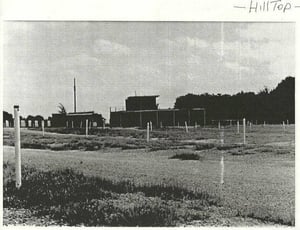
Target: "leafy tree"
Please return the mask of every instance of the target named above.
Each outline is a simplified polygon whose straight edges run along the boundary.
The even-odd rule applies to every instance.
[[[62,114],[66,114],[67,113],[65,108],[64,105],[63,106],[60,102],[58,108],[59,108],[58,113]]]
[[[200,108],[206,108],[207,121],[213,120],[238,119],[246,118],[248,120],[257,121],[261,123],[265,121],[269,123],[280,123],[287,120],[291,123],[295,123],[295,78],[289,76],[279,83],[277,87],[270,91],[266,86],[256,94],[252,92],[241,92],[234,95],[227,95],[217,94],[217,95],[205,93],[200,95],[188,94],[177,98],[174,107],[179,109]]]

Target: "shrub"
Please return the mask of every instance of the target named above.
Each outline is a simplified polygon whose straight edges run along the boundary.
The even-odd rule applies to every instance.
[[[226,145],[221,145],[217,146],[217,149],[220,150],[227,150],[234,149],[240,147],[240,145],[234,144],[224,144]]]
[[[211,149],[215,147],[216,146],[212,143],[197,143],[196,146],[196,150],[202,150]]]
[[[176,154],[170,157],[169,159],[173,159],[188,160],[200,160],[203,158],[197,154],[193,153],[183,153],[181,154]]]
[[[95,199],[84,202],[71,203],[61,208],[55,208],[49,212],[58,219],[61,219],[68,224],[73,225],[83,224],[86,226],[172,226],[176,217],[174,208],[168,206],[166,202],[158,198],[152,198],[146,197],[142,194],[121,194],[117,200],[106,200],[108,199],[100,200]]]
[[[175,213],[172,205],[174,201],[182,202],[187,199],[196,200],[200,204],[204,206],[215,205],[219,205],[219,198],[212,196],[205,192],[198,192],[189,190],[175,186],[157,185],[145,185],[137,186],[129,181],[114,182],[106,179],[95,177],[87,177],[70,169],[54,171],[39,171],[33,168],[26,167],[22,167],[23,183],[20,189],[16,189],[14,181],[10,179],[12,168],[10,164],[3,164],[5,170],[4,177],[8,179],[4,182],[3,206],[6,207],[33,209],[40,215],[47,215],[50,213],[51,217],[63,221],[68,224],[72,225],[83,224],[89,226],[109,225],[112,226],[171,226],[178,217]],[[193,214],[187,214],[188,217]]]

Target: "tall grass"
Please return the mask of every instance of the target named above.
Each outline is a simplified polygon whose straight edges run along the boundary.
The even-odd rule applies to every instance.
[[[171,226],[175,225],[176,221],[182,220],[182,215],[177,212],[177,209],[184,200],[195,200],[198,206],[219,205],[219,198],[210,195],[204,192],[197,192],[174,186],[156,185],[143,185],[137,186],[129,181],[114,182],[103,178],[93,177],[87,177],[82,174],[69,169],[56,171],[39,171],[33,168],[23,167],[23,183],[21,189],[16,189],[12,173],[12,166],[8,164],[4,164],[5,171],[4,175],[5,179],[4,188],[4,207],[25,208],[36,210],[38,215],[50,214],[52,218],[56,219],[70,225],[83,224],[87,226],[100,226],[104,225],[111,226]],[[188,214],[183,219],[199,218],[196,214],[192,216]],[[203,216],[203,212],[198,215]]]

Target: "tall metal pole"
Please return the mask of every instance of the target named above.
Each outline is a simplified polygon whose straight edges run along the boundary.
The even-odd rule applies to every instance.
[[[19,111],[19,107],[20,106],[16,105],[14,107],[14,117],[15,135],[15,164],[16,182],[16,188],[18,188],[18,190],[21,186],[21,153],[20,134],[20,122]]]
[[[74,77],[74,113],[76,113],[76,80]]]

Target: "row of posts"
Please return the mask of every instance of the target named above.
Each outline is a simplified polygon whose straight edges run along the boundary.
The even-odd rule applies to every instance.
[[[246,120],[247,119],[243,118],[243,144],[246,144]],[[147,142],[149,142],[150,138],[150,129],[152,132],[152,122],[150,121],[151,122],[147,122]],[[224,142],[224,130],[222,130],[220,140],[222,145]],[[240,124],[238,119],[237,124],[237,132],[239,135],[240,131]],[[187,123],[185,120],[185,130],[187,134],[189,132]],[[282,123],[283,130],[285,131],[286,127],[286,125],[284,121]],[[220,130],[221,128],[221,124],[219,120],[218,125],[218,129]],[[252,122],[247,123],[249,124],[250,130],[252,130]],[[197,124],[195,121],[195,128],[197,128]],[[265,127],[266,123],[264,122],[263,126]],[[287,121],[287,126],[289,123],[287,119]],[[179,128],[179,123],[178,126]]]
[[[92,121],[89,122],[88,120],[88,124],[87,122],[86,126],[90,126],[88,127],[91,128],[95,126],[97,127],[97,124],[95,125],[94,126]],[[75,122],[71,121],[71,128],[74,128],[74,123]],[[81,120],[80,124],[80,128],[84,127],[83,126],[83,122]],[[66,121],[66,126],[68,129],[69,125],[69,121]],[[103,128],[105,128],[105,122],[103,122]],[[85,119],[87,120],[89,119]],[[94,123],[96,123],[95,121]]]
[[[16,188],[20,188],[22,183],[21,180],[21,154],[20,133],[20,125],[19,106],[15,104],[14,109],[14,114],[15,120],[14,118],[15,136],[15,161],[16,183]],[[220,165],[221,165],[221,179],[220,183],[223,184],[224,182],[224,158],[222,154]],[[151,141],[150,140],[150,131],[152,131],[152,122],[150,121],[151,122],[147,122],[147,142]],[[243,122],[243,143],[246,144],[246,120],[244,117]],[[220,136],[220,141],[222,146],[224,143],[224,130],[222,129]],[[87,118],[86,121],[86,126],[85,124],[86,129],[85,131],[86,137],[88,136],[89,122]],[[42,133],[44,137],[44,121],[42,121]],[[239,133],[239,121],[237,121],[237,133]],[[188,128],[187,123],[186,121],[185,124],[186,132],[188,132]],[[285,128],[285,122],[282,123],[284,130]],[[221,128],[220,123],[219,121],[219,129]],[[195,124],[195,128],[197,128],[197,124]],[[251,121],[250,123],[250,128],[251,126]]]
[[[14,107],[14,118],[15,140],[15,164],[16,184],[16,188],[18,189],[20,188],[22,184],[21,175],[21,151],[20,132],[20,122],[19,107],[20,106],[16,105]],[[88,134],[88,128],[89,130],[88,124],[89,122],[87,118],[86,120],[86,128],[85,133],[87,138]],[[45,133],[45,127],[44,120],[42,120],[42,134],[44,137]],[[152,123],[151,125],[151,131],[152,129]]]
[[[286,127],[288,124],[289,126],[289,120],[285,121],[287,122],[283,121],[282,120],[282,125],[284,131]],[[252,129],[252,127],[253,123],[249,121],[248,120],[247,125],[249,125],[250,129],[251,131]],[[239,119],[237,122],[237,133],[239,133]],[[221,128],[221,124],[219,120],[218,125],[218,129],[220,130]],[[263,125],[264,128],[266,126],[266,122],[264,120]],[[230,126],[232,126],[232,124],[230,121]]]

